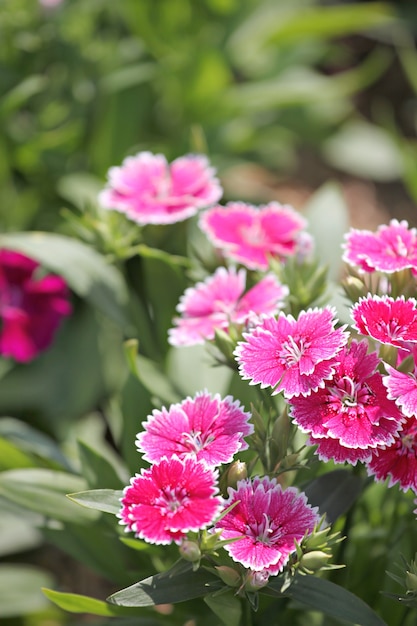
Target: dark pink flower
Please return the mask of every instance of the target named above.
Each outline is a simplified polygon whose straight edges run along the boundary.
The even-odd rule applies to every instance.
[[[393,444],[386,448],[373,451],[372,457],[367,466],[369,475],[374,475],[377,480],[383,481],[389,478],[389,487],[398,483],[400,488],[405,491],[410,488],[417,493],[417,418],[411,417],[405,421],[402,429],[396,436]]]
[[[302,395],[307,395],[325,385],[325,380],[332,378],[335,370],[335,358],[347,341],[348,333],[344,332],[344,327],[335,330],[334,308],[329,307],[322,309],[311,309],[301,312],[297,321],[290,315],[281,314],[277,319],[270,317],[265,318],[249,333],[244,333],[245,342],[240,342],[235,351],[242,378],[250,380],[250,384],[261,384],[261,387],[275,387],[273,394],[283,391],[286,398]]]
[[[169,342],[176,346],[187,346],[204,343],[204,341],[214,339],[216,329],[227,330],[231,323],[244,324],[254,317],[277,312],[283,303],[283,299],[288,295],[288,288],[280,284],[273,275],[266,276],[253,287],[244,294],[246,279],[246,270],[227,269],[221,266],[214,274],[194,287],[187,289],[181,298],[177,309],[181,316],[174,319],[175,328],[169,329]]]
[[[267,269],[269,265],[269,257],[282,260],[297,253],[298,247],[298,238],[306,225],[305,221],[292,207],[274,202],[258,207],[240,202],[230,202],[225,207],[217,206],[205,212],[200,218],[200,226],[214,245],[222,250],[229,257],[241,263],[251,269]],[[305,239],[301,246],[305,248]]]
[[[317,438],[311,435],[306,443],[312,446],[316,445],[317,447],[315,451],[320,460],[327,462],[328,461],[332,461],[337,464],[345,463],[346,462],[354,466],[356,465],[358,461],[365,463],[365,462],[370,460],[372,454],[371,449],[351,448],[341,445],[338,439],[324,438]]]
[[[124,160],[121,166],[110,168],[108,175],[109,181],[107,187],[99,194],[99,202],[103,207],[116,210],[126,214],[128,218],[140,224],[166,224],[181,221],[195,214],[199,209],[212,205],[220,199],[222,190],[213,168],[210,167],[206,157],[201,155],[189,155],[181,157],[168,164],[164,156],[160,154],[155,155],[149,152],[142,152]]]
[[[225,507],[237,503],[228,513],[217,522],[215,528],[221,531],[221,539],[237,539],[225,546],[233,560],[254,571],[262,571],[267,570],[269,574],[278,574],[287,562],[290,554],[295,551],[295,540],[300,541],[306,533],[313,530],[319,519],[316,509],[307,504],[306,495],[291,487],[284,490],[274,479],[254,477],[256,478],[239,481],[236,489],[228,488],[229,498],[225,503]]]
[[[351,345],[339,353],[334,375],[331,381],[326,381],[324,388],[312,393],[308,398],[293,398],[291,402],[291,416],[302,431],[310,434],[314,439],[314,443],[319,443],[319,453],[323,459],[333,447],[337,454],[336,462],[363,460],[369,456],[369,451],[365,456],[362,452],[378,446],[390,445],[401,427],[403,416],[393,401],[388,399],[381,374],[375,370],[380,362],[375,352],[367,354],[367,341],[352,341]],[[335,440],[339,445],[334,446],[328,439]],[[328,441],[321,445],[321,439]],[[342,458],[345,451],[347,458]]]
[[[248,445],[243,438],[253,433],[253,426],[249,424],[250,414],[245,412],[238,402],[229,396],[223,399],[217,394],[213,397],[207,392],[198,393],[194,398],[188,398],[180,404],[171,405],[169,409],[154,410],[148,421],[143,423],[145,430],[137,435],[137,448],[144,453],[144,458],[150,462],[157,462],[164,456],[169,457],[176,455],[181,458],[190,456],[212,467],[232,461],[235,454],[240,450],[247,449]]]
[[[68,299],[69,294],[65,281],[60,277],[52,275],[37,278],[37,272],[40,268],[39,264],[32,259],[18,252],[2,249],[0,253],[0,319],[1,323],[0,338],[0,353],[5,357],[10,357],[20,362],[27,362],[35,358],[38,354],[49,346],[63,318],[71,313],[71,306]]]
[[[406,300],[403,296],[397,299],[387,296],[380,296],[370,294],[365,298],[361,298],[353,307],[351,312],[358,332],[371,337],[382,343],[399,347],[406,347],[406,343],[417,342],[417,302],[412,297]]]
[[[346,236],[345,250],[343,260],[351,265],[358,267],[363,271],[368,272],[378,271],[387,273],[391,273],[408,268],[417,269],[417,231],[413,228],[409,229],[406,221],[399,222],[394,218],[389,225],[380,225],[376,233],[366,230],[360,230],[352,229]]]
[[[214,520],[221,507],[221,499],[217,494],[217,472],[191,458],[180,459],[175,456],[169,459],[164,458],[131,479],[129,486],[124,489],[124,494],[121,500],[122,506],[119,516],[122,524],[127,526],[126,531],[133,531],[137,537],[154,544],[168,544],[174,541],[178,543],[188,531],[197,531],[206,527]]]
[[[388,391],[388,398],[395,401],[396,405],[400,407],[403,414],[408,417],[417,416],[417,383],[416,374],[406,373],[401,372],[386,364],[388,375],[383,378],[383,382]]]

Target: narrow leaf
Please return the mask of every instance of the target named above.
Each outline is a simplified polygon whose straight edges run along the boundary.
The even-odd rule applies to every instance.
[[[331,524],[335,522],[340,516],[344,514],[361,494],[363,487],[363,482],[361,478],[353,474],[348,470],[340,469],[325,474],[312,481],[304,490],[307,496],[309,503],[314,506],[318,506],[321,514],[326,515],[327,521]]]
[[[69,494],[68,495],[69,499],[85,507],[116,515],[121,509],[120,499],[124,493],[121,489],[120,491],[109,489],[95,489],[97,490],[92,490]]]
[[[138,615],[138,611],[130,608],[119,607],[97,599],[78,594],[60,592],[46,588],[41,589],[45,596],[52,602],[63,610],[73,613],[87,613],[100,616],[123,616]]]

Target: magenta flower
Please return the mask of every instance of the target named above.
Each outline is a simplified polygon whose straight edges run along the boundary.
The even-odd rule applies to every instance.
[[[68,299],[69,294],[65,281],[60,277],[49,274],[38,279],[36,273],[40,266],[36,261],[18,252],[2,249],[0,253],[0,318],[1,322],[0,339],[0,354],[20,362],[29,362],[49,346],[63,318],[71,313],[71,306]]]
[[[351,345],[339,353],[334,375],[331,381],[326,381],[324,388],[312,393],[308,398],[301,397],[291,399],[291,416],[302,431],[308,433],[316,440],[329,439],[337,441],[336,447],[330,442],[320,445],[318,452],[323,458],[334,448],[337,462],[364,460],[369,454],[364,455],[361,451],[392,444],[401,426],[403,416],[393,401],[388,399],[381,375],[376,370],[380,361],[375,352],[367,354],[367,341],[352,341]]]
[[[108,186],[99,194],[99,202],[103,207],[116,210],[126,214],[128,218],[142,225],[149,224],[166,224],[181,221],[195,214],[199,209],[212,205],[220,199],[222,190],[213,168],[209,167],[208,159],[201,155],[189,155],[178,158],[169,165],[162,154],[155,155],[149,152],[142,152],[124,160],[121,167],[111,167],[108,174]]]
[[[122,506],[119,516],[122,524],[127,526],[126,531],[133,531],[137,537],[154,544],[168,544],[174,541],[178,543],[188,531],[197,531],[206,527],[214,520],[221,507],[221,499],[217,494],[217,472],[191,458],[180,459],[175,456],[169,459],[164,458],[146,470],[141,470],[141,474],[136,474],[125,489],[121,500]]]
[[[417,383],[416,374],[406,373],[401,372],[386,364],[388,375],[383,378],[383,382],[388,392],[388,398],[395,401],[396,405],[400,407],[403,414],[408,417],[417,416]]]
[[[191,457],[199,461],[204,461],[209,467],[214,467],[220,464],[231,462],[235,454],[240,450],[248,449],[248,445],[243,438],[253,433],[253,425],[248,423],[251,415],[245,412],[238,402],[228,395],[223,401],[217,393],[213,398],[207,391],[197,394],[194,399],[188,398],[180,404],[171,405],[169,409],[154,410],[148,421],[143,423],[145,431],[138,434],[136,442],[139,450],[144,453],[144,458],[150,462],[157,462],[164,456],[169,457],[176,455],[181,458]]]
[[[317,446],[315,453],[319,458],[321,460],[326,462],[331,461],[337,464],[345,463],[346,462],[355,467],[358,461],[365,463],[365,462],[370,460],[372,453],[372,449],[351,448],[341,445],[340,441],[336,439],[326,438],[317,438],[311,435],[307,441],[308,445]]]
[[[270,257],[282,260],[297,253],[299,236],[306,225],[305,221],[292,207],[274,202],[258,207],[240,202],[231,202],[224,207],[217,206],[205,212],[200,218],[200,226],[214,245],[219,248],[229,257],[252,269],[268,270]],[[302,246],[304,249],[306,243],[303,238]]]
[[[187,289],[181,298],[177,310],[182,316],[173,319],[175,327],[169,330],[169,342],[176,346],[187,346],[204,343],[204,341],[214,339],[216,329],[227,330],[231,323],[244,324],[258,316],[277,312],[283,303],[283,299],[288,295],[288,288],[280,283],[273,275],[266,276],[245,294],[246,274],[245,270],[227,269],[221,266],[214,274],[194,287]]]
[[[383,481],[389,478],[389,487],[398,483],[400,488],[405,491],[410,488],[417,493],[417,420],[414,416],[406,420],[401,431],[396,436],[393,444],[386,448],[373,451],[372,458],[367,464],[368,473],[375,476],[378,481]]]
[[[399,222],[394,218],[389,225],[380,225],[376,233],[366,230],[360,230],[352,229],[346,236],[345,250],[343,260],[349,264],[357,267],[363,271],[368,272],[378,271],[387,273],[391,273],[408,268],[417,269],[417,230],[413,228],[409,229],[406,221]]]
[[[273,479],[256,477],[252,480],[243,480],[238,482],[236,489],[228,488],[229,498],[225,503],[225,507],[237,503],[227,514],[216,523],[215,530],[221,530],[221,540],[237,539],[225,547],[233,560],[254,571],[268,570],[268,574],[278,574],[287,562],[291,553],[295,551],[295,540],[300,541],[306,533],[313,530],[319,519],[316,509],[307,504],[306,495],[291,487],[285,490]]]
[[[387,296],[380,296],[370,294],[365,298],[361,298],[353,307],[351,311],[352,317],[355,323],[355,328],[363,335],[369,336],[384,344],[407,348],[406,344],[410,342],[417,342],[417,301],[412,298],[405,300],[403,296],[397,299]]]
[[[343,328],[335,329],[334,309],[330,307],[322,309],[311,309],[301,312],[297,321],[290,315],[280,314],[279,318],[267,317],[249,333],[243,333],[245,341],[239,343],[234,353],[239,364],[239,370],[242,378],[250,380],[250,384],[261,384],[261,387],[275,387],[273,395],[283,391],[286,398],[302,395],[307,395],[323,386],[326,379],[332,378],[335,370],[335,358],[347,341],[348,335]]]

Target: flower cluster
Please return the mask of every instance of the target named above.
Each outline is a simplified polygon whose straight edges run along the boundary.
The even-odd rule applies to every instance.
[[[31,361],[49,346],[64,317],[68,316],[71,312],[71,305],[69,301],[69,291],[63,278],[50,274],[41,276],[39,263],[23,254],[12,250],[2,249],[0,253],[0,318],[1,322],[0,337],[0,354],[23,363]]]

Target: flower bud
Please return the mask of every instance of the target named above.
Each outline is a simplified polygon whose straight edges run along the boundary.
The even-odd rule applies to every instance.
[[[239,573],[234,569],[230,567],[226,566],[218,566],[215,568],[221,580],[227,585],[231,587],[238,587],[241,582],[241,577]]]
[[[328,559],[332,556],[322,551],[313,551],[307,553],[303,555],[300,561],[300,567],[308,573],[313,573],[319,571],[321,568],[326,567]]]
[[[238,481],[246,479],[248,475],[246,463],[236,460],[230,467],[227,473],[227,486],[235,488],[238,482]]]
[[[193,563],[199,561],[201,557],[201,552],[198,544],[192,541],[185,540],[179,547],[179,551],[182,558]]]
[[[360,297],[364,297],[368,291],[368,289],[362,280],[356,276],[348,276],[343,280],[342,285],[345,292],[352,302],[357,302]]]
[[[250,592],[250,591],[254,592],[257,591],[268,584],[269,576],[268,572],[260,572],[250,571],[247,576],[245,586],[245,590]]]
[[[405,579],[407,590],[407,591],[416,592],[417,592],[417,576],[416,574],[409,571],[408,572],[407,570]]]

